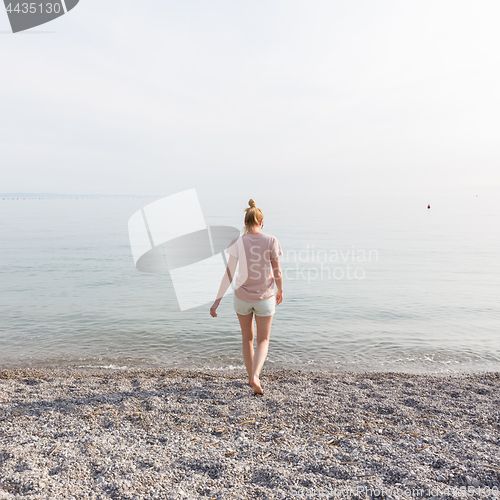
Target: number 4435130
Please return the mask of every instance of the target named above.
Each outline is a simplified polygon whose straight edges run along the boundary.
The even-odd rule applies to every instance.
[[[58,14],[61,10],[61,3],[20,3],[14,4],[10,3],[6,8],[7,12],[26,13],[54,13]]]

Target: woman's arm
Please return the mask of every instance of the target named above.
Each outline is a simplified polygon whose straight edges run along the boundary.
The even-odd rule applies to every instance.
[[[235,256],[229,254],[229,258],[227,267],[223,277],[221,283],[216,299],[213,305],[210,310],[211,317],[217,317],[216,309],[217,309],[220,303],[222,298],[226,292],[230,285],[233,280],[238,260]]]
[[[283,280],[279,257],[275,257],[274,259],[271,259],[271,261],[275,282],[278,289],[276,295],[276,304],[280,304],[283,300]]]

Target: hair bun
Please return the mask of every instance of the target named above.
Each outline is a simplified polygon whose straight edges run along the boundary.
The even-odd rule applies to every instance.
[[[256,204],[254,200],[252,199],[250,199],[248,203],[249,207],[252,208],[256,207]]]

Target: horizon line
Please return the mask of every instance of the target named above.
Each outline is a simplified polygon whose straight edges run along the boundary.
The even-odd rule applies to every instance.
[[[129,194],[73,194],[65,193],[61,194],[55,193],[0,193],[0,197],[7,198],[17,198],[24,197],[22,198],[56,197],[70,197],[75,198],[77,197],[82,198],[82,197],[86,198],[93,197],[91,198],[104,197],[160,197],[163,195],[151,195]]]

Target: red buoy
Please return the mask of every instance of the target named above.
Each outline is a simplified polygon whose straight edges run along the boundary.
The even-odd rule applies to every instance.
[[[430,204],[426,207],[429,209],[431,208]]]

